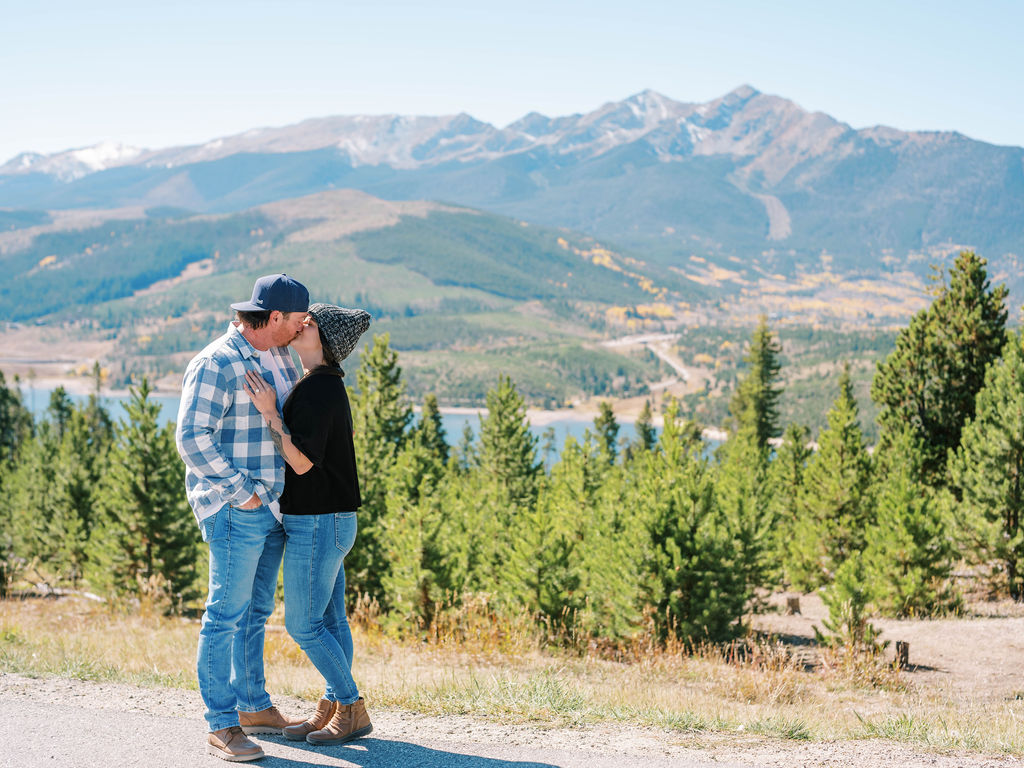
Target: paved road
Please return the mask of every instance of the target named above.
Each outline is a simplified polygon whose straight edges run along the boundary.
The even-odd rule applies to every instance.
[[[196,692],[134,688],[122,685],[54,679],[40,681],[0,674],[0,765],[4,768],[116,768],[141,765],[150,768],[218,768],[228,763],[204,753],[205,726]],[[252,764],[267,768],[297,768],[301,766],[338,766],[361,768],[608,768],[630,766],[649,768],[692,768],[709,765],[709,756],[698,753],[690,758],[653,740],[633,746],[617,740],[615,727],[596,736],[592,732],[496,725],[467,718],[418,717],[401,712],[372,713],[375,729],[371,736],[349,745],[318,747],[271,736],[256,736],[268,756]],[[278,703],[287,714],[300,714],[307,704],[291,700]],[[720,768],[737,764],[714,762]],[[628,754],[636,746],[642,754]]]
[[[614,768],[890,768],[1021,768],[1018,757],[941,753],[880,740],[833,742],[798,742],[765,738],[754,734],[686,734],[610,724],[581,728],[546,728],[535,725],[503,725],[474,718],[455,716],[436,717],[372,710],[374,733],[348,746],[316,747],[275,737],[257,737],[268,756],[250,764],[265,768]],[[119,684],[86,682],[57,678],[38,680],[0,673],[0,768],[221,768],[229,764],[205,753],[205,725],[197,692],[172,689],[142,689]],[[292,698],[276,702],[286,715],[307,714],[311,705]]]

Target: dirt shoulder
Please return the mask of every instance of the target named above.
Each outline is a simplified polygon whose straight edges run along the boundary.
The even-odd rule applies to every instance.
[[[880,740],[849,742],[790,742],[743,735],[695,735],[609,724],[569,729],[545,727],[541,724],[509,725],[463,716],[425,716],[407,712],[372,710],[374,731],[371,737],[343,747],[317,748],[276,737],[259,737],[268,756],[257,764],[264,766],[359,766],[363,768],[398,766],[493,768],[560,766],[567,768],[630,766],[686,768],[693,766],[833,766],[837,768],[882,766],[999,768],[1021,765],[1019,758],[928,752]],[[182,766],[221,765],[203,752],[205,726],[198,692],[178,689],[153,689],[59,678],[36,679],[0,673],[0,767],[74,766],[83,768],[138,765]],[[298,699],[280,697],[276,703],[287,715],[304,715],[311,705]]]
[[[880,631],[882,640],[890,643],[885,653],[892,659],[897,641],[909,643],[910,680],[921,689],[946,689],[977,702],[1014,700],[1024,695],[1024,605],[1005,601],[1001,603],[973,604],[972,609],[986,611],[988,615],[949,618],[900,620],[872,619],[871,623]],[[756,629],[778,635],[792,642],[810,642],[814,637],[814,627],[822,627],[828,612],[817,595],[799,595],[801,610],[799,615],[769,613],[755,616],[752,623]],[[788,595],[777,594],[769,601],[781,609]]]

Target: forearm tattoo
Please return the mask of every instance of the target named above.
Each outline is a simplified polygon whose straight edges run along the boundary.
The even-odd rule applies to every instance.
[[[283,436],[273,425],[269,425],[269,429],[271,437],[277,449],[282,456],[286,456],[283,441]]]

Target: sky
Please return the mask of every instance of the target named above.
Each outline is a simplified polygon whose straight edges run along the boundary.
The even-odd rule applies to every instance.
[[[1024,3],[1019,0],[840,2],[825,0],[722,0],[540,1],[438,0],[293,0],[277,2],[222,0],[130,1],[0,0],[0,163],[23,151],[48,153],[110,141],[147,148],[199,143],[257,127],[287,125],[307,118],[341,114],[468,114],[501,127],[533,110],[551,116],[585,112],[649,88],[681,102],[710,101],[743,84],[793,100],[807,110],[822,111],[857,128],[882,124],[905,130],[954,130],[987,142],[1024,146]]]

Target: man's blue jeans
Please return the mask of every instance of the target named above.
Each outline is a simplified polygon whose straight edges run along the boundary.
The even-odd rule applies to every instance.
[[[345,574],[343,560],[354,544],[357,529],[356,512],[343,512],[334,514],[284,515],[286,546],[284,560],[285,623],[288,631],[326,680],[325,698],[350,705],[360,697],[351,673],[353,645],[345,608]]]
[[[206,718],[211,731],[239,725],[237,710],[252,712],[271,707],[271,700],[266,691],[263,658],[265,623],[273,610],[275,593],[284,544],[284,530],[268,507],[262,506],[252,510],[242,510],[228,506],[203,521],[201,534],[210,547],[209,590],[198,643],[197,670],[200,690],[206,709]]]

